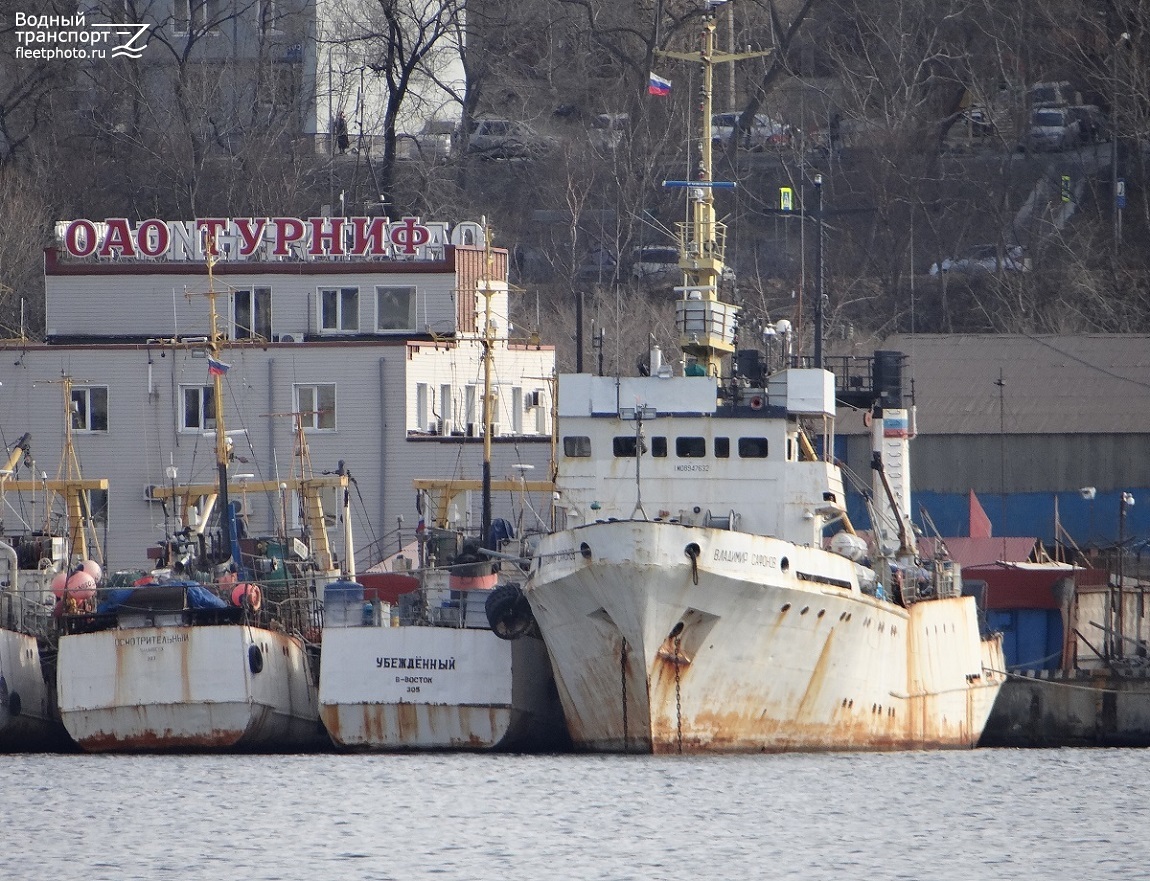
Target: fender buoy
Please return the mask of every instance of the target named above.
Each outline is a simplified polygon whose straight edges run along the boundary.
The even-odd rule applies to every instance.
[[[253,674],[257,674],[261,672],[264,666],[264,661],[262,652],[258,645],[253,644],[249,646],[248,655],[249,668]]]
[[[231,593],[231,600],[234,605],[255,612],[259,611],[262,605],[262,592],[260,587],[255,584],[244,583],[236,586]]]
[[[752,410],[761,410],[763,406],[763,400],[762,396],[756,395],[750,399],[750,406]]]

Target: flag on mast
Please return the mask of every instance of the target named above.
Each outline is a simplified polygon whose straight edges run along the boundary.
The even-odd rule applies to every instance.
[[[229,369],[231,365],[210,356],[208,358],[208,367],[209,375],[214,376],[224,376]]]
[[[664,97],[669,95],[671,90],[671,81],[651,72],[650,74],[648,90],[649,94]]]

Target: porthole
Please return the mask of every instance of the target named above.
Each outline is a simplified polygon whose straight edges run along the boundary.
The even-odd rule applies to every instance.
[[[790,565],[789,558],[784,556],[781,559],[779,564],[781,571],[785,572],[789,570]]]
[[[586,542],[582,542],[580,546],[580,552],[584,559],[590,560],[592,558],[592,554],[591,550],[589,546]]]

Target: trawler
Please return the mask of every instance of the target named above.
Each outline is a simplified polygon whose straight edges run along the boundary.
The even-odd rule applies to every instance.
[[[0,474],[0,580],[0,750],[43,751],[72,747],[56,707],[55,669],[58,614],[89,602],[101,573],[99,536],[94,524],[92,493],[107,490],[108,480],[83,478],[72,438],[72,378],[66,374],[57,380],[63,391],[64,442],[59,470],[52,479],[36,470],[30,433],[23,434],[12,446],[8,460]],[[22,465],[31,473],[27,478],[17,476]]]
[[[224,338],[218,327],[209,256],[210,336],[202,343],[217,405],[214,434],[217,481],[154,487],[155,498],[170,506],[179,524],[153,553],[156,568],[129,582],[104,584],[92,602],[61,614],[57,678],[60,714],[68,733],[83,750],[95,752],[230,751],[296,751],[323,746],[327,742],[318,714],[318,637],[322,620],[320,599],[324,586],[344,575],[333,554],[321,499],[322,488],[347,488],[347,474],[317,475],[311,470],[301,416],[295,413],[296,445],[292,476],[285,480],[257,481],[230,475],[233,457],[224,422],[222,378],[229,367],[222,359]],[[301,539],[284,534],[259,538],[241,537],[234,498],[241,492],[283,494],[299,497],[304,527]]]
[[[976,746],[1002,681],[1001,637],[980,634],[975,599],[962,595],[960,568],[947,558],[919,559],[910,519],[909,444],[914,422],[902,389],[903,355],[886,351],[858,363],[864,370],[835,372],[824,365],[818,327],[812,361],[784,354],[779,365],[738,343],[739,308],[722,300],[725,228],[715,217],[711,171],[712,64],[732,59],[715,53],[713,16],[705,15],[700,51],[669,56],[703,62],[701,160],[696,179],[681,183],[688,196],[687,219],[677,227],[682,281],[675,311],[684,362],[676,368],[653,348],[645,377],[566,375],[559,377],[557,489],[566,522],[539,543],[523,592],[548,650],[573,745],[579,750],[633,753],[690,753],[969,748]],[[869,540],[855,531],[847,514],[843,473],[833,456],[837,400],[862,409],[872,428],[873,527]]]
[[[510,525],[492,516],[492,492],[510,493],[521,498],[536,492],[551,497],[553,482],[491,478],[492,400],[492,349],[496,343],[492,298],[507,299],[507,284],[493,277],[490,232],[486,233],[487,272],[474,294],[484,300],[484,320],[479,339],[483,354],[483,454],[481,478],[416,479],[418,506],[428,523],[420,532],[415,567],[407,556],[396,557],[403,565],[390,576],[406,586],[391,608],[354,581],[330,585],[326,593],[320,695],[320,715],[336,747],[364,751],[541,751],[566,746],[566,733],[545,647],[523,618],[526,606],[514,576],[521,578],[519,547],[509,552]],[[478,492],[483,502],[479,535],[469,534],[449,512],[463,508],[462,496]],[[506,315],[505,302],[496,311]]]

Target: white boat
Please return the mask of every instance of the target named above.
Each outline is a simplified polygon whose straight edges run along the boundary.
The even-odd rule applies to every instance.
[[[326,595],[320,692],[321,718],[337,748],[366,751],[552,751],[566,745],[565,727],[545,647],[536,633],[511,640],[496,635],[486,613],[507,596],[494,574],[478,576],[465,573],[476,568],[492,572],[488,562],[459,562],[472,557],[466,548],[458,558],[449,551],[409,574],[410,589],[393,608],[366,599],[362,585],[329,585]],[[440,550],[456,544],[454,531],[433,529]],[[520,592],[513,586],[512,603]]]
[[[102,587],[95,606],[62,615],[57,672],[59,710],[68,734],[86,751],[295,751],[323,746],[327,741],[318,715],[318,639],[322,587],[342,574],[334,564],[319,492],[322,487],[348,487],[347,474],[317,477],[303,468],[289,480],[251,481],[229,486],[229,451],[221,404],[215,426],[217,482],[155,487],[156,497],[171,505],[181,525],[158,552],[160,567],[140,579]],[[305,541],[284,535],[240,540],[235,507],[228,499],[241,487],[248,492],[298,493],[303,509]],[[222,401],[222,360],[222,337],[217,328],[214,290],[210,289],[211,335],[206,342],[216,401]],[[309,467],[301,419],[295,414],[298,461]]]
[[[501,574],[521,573],[513,561],[492,563],[502,550],[492,535],[491,492],[553,492],[551,482],[491,481],[491,354],[494,343],[491,299],[497,288],[505,294],[506,286],[489,279],[479,283],[486,302],[484,335],[483,474],[481,480],[417,480],[421,511],[429,513],[433,528],[421,531],[418,568],[408,574],[408,588],[393,610],[365,597],[363,586],[353,583],[330,585],[326,594],[319,707],[324,724],[337,747],[358,750],[394,751],[417,750],[546,750],[565,745],[565,730],[546,650],[537,633],[525,634],[516,626],[528,617],[518,586],[500,585]],[[460,493],[481,492],[483,511],[480,539],[465,543],[463,529],[449,528],[450,513]]]
[[[676,56],[704,62],[700,177],[687,183],[689,221],[680,224],[678,245],[683,279],[675,312],[685,364],[676,370],[653,349],[647,377],[560,376],[559,386],[559,456],[556,484],[568,524],[540,541],[524,591],[548,649],[573,745],[580,750],[646,753],[972,748],[976,745],[1002,681],[1001,637],[980,635],[974,598],[962,596],[959,568],[947,559],[918,560],[909,519],[909,427],[898,353],[879,353],[860,376],[824,370],[818,336],[812,365],[786,356],[777,370],[756,351],[737,351],[738,308],[721,300],[725,229],[715,218],[710,171],[711,66],[716,60],[713,18],[706,18],[702,51]],[[833,457],[836,399],[845,393],[872,420],[875,533],[869,545],[848,520],[842,472]]]
[[[73,747],[61,722],[56,703],[55,670],[57,631],[56,611],[89,595],[92,573],[99,574],[99,539],[93,523],[91,492],[107,490],[107,479],[87,480],[81,476],[71,433],[71,378],[65,375],[60,381],[64,398],[64,445],[59,471],[52,479],[35,467],[29,433],[17,440],[0,475],[0,519],[6,524],[0,535],[0,749],[7,751],[54,751]],[[32,476],[22,479],[16,476],[20,465],[26,466]]]

